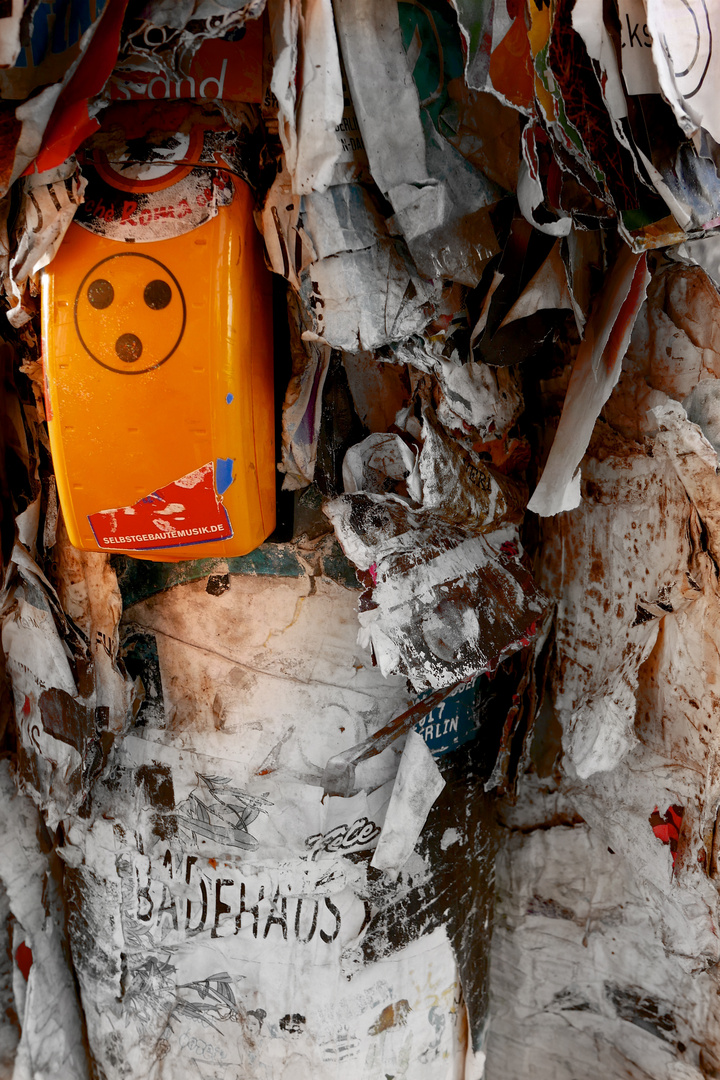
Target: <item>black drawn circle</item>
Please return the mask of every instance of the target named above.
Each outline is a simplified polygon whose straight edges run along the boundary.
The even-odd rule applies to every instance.
[[[144,300],[147,306],[153,310],[161,310],[168,306],[172,298],[172,291],[167,282],[161,279],[154,279],[145,287],[143,295]]]
[[[712,29],[706,0],[681,0],[693,22],[695,39],[693,56],[682,71],[674,71],[675,79],[684,79],[692,85],[684,85],[679,88],[683,98],[690,99],[700,91],[704,83],[712,59],[713,41]],[[665,35],[660,36],[667,55],[672,56]],[[698,12],[692,9],[694,5]]]
[[[83,347],[91,358],[101,366],[118,374],[126,374],[130,375],[143,374],[156,369],[166,362],[178,348],[184,334],[187,318],[187,308],[183,292],[177,279],[168,267],[153,257],[136,251],[107,256],[90,269],[81,282],[77,292],[74,304],[74,320],[76,332]],[[173,283],[177,291],[182,308],[182,317],[180,330],[174,343],[167,353],[156,363],[149,367],[133,368],[129,367],[123,370],[106,363],[95,355],[82,335],[78,320],[78,305],[84,289],[88,280],[95,280],[96,272],[105,264],[115,259],[127,257],[140,258],[145,259],[159,267]]]
[[[142,341],[135,335],[130,333],[126,333],[119,336],[115,345],[115,350],[120,360],[126,363],[134,363],[139,360],[142,353]]]
[[[112,284],[104,278],[96,278],[89,285],[87,291],[88,300],[92,307],[99,309],[105,309],[110,306],[114,298],[114,290]]]

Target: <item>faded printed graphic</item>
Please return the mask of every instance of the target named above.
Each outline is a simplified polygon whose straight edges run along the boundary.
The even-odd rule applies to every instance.
[[[197,844],[203,839],[210,839],[217,844],[253,850],[258,848],[259,842],[249,831],[249,827],[260,814],[267,814],[266,806],[273,805],[263,796],[253,796],[233,786],[228,777],[198,775],[198,789],[191,793],[187,801],[178,807],[177,821],[182,830]]]

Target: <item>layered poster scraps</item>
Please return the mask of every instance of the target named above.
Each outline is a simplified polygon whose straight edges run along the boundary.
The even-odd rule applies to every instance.
[[[718,356],[717,12],[694,0],[489,4],[347,0],[270,4],[265,26],[258,0],[232,5],[152,0],[122,26],[124,3],[10,5],[1,22],[5,211],[16,208],[0,258],[15,343],[5,346],[10,492],[2,491],[6,577],[3,641],[15,699],[8,738],[22,783],[41,809],[50,840],[23,806],[24,844],[37,832],[62,853],[72,916],[69,932],[93,1058],[108,1075],[232,1076],[470,1077],[488,1048],[488,1076],[504,1076],[545,1054],[536,1071],[573,1080],[578,1045],[610,1075],[715,1076],[720,1067],[712,978],[687,972],[718,965],[716,723]],[[33,274],[52,258],[72,217],[103,238],[130,243],[202,226],[233,194],[233,172],[252,181],[270,266],[290,285],[292,376],[283,413],[283,473],[296,498],[301,547],[260,552],[251,568],[283,567],[273,583],[189,567],[181,586],[129,613],[119,638],[120,597],[109,561],[68,555],[42,440],[41,395],[21,408],[9,375],[19,364],[40,388]],[[48,1064],[34,992],[62,958],[53,918],[36,901],[55,871],[38,859],[31,869],[32,910],[5,870],[0,912],[9,936],[24,1057],[38,1073]],[[484,1044],[493,852],[491,814],[469,835],[487,788],[511,789],[517,776],[526,805],[509,818],[522,888],[503,863],[497,988],[512,1020],[490,1014],[499,1042]],[[186,509],[180,480],[138,504],[93,515],[109,550],[180,536]],[[357,764],[350,792],[323,796],[328,762],[353,752],[421,694],[449,692],[408,738]],[[358,572],[361,646],[356,653],[356,595],[324,577],[319,549],[333,531]],[[218,464],[205,463],[198,484],[212,528],[226,529]],[[449,761],[472,764],[483,749],[491,763],[473,774],[473,802],[455,799]],[[456,740],[450,703],[471,693],[471,717]],[[69,1009],[64,1063],[77,1058],[79,1017]],[[244,40],[253,46],[247,71],[230,66]],[[147,184],[141,198],[128,198],[126,178]],[[465,1007],[477,1058],[466,1057]],[[85,171],[100,194],[85,199]]]
[[[348,745],[375,726],[390,702],[400,709],[408,697],[401,680],[388,683],[353,646],[352,595],[323,583],[310,598],[302,579],[289,588],[278,581],[246,580],[241,590],[275,637],[259,668],[261,627],[235,596],[209,597],[202,581],[131,609],[128,631],[154,635],[163,673],[164,715],[124,738],[95,787],[88,824],[73,831],[66,856],[72,892],[83,900],[72,917],[71,938],[93,1052],[108,1077],[121,1076],[128,1063],[141,1076],[149,1057],[179,1074],[193,1061],[209,1077],[227,1077],[238,1069],[271,1077],[290,1059],[316,1077],[334,1076],[339,1063],[349,1076],[396,1074],[435,1077],[439,1067],[452,1075],[467,1052],[464,1030],[465,1004],[455,954],[439,909],[446,904],[432,863],[449,843],[473,849],[465,808],[443,809],[429,831],[435,839],[415,845],[424,817],[405,836],[408,809],[391,808],[400,753],[392,748],[358,769],[356,789],[347,797],[323,797],[323,769],[329,744]],[[199,664],[215,671],[213,683],[194,703],[194,724],[178,742],[179,710]],[[402,848],[398,883],[374,868],[373,854],[388,827]],[[220,662],[201,643],[218,603],[226,613],[225,653],[230,659]],[[423,895],[429,911],[420,923],[402,928],[396,918],[398,901],[415,904]],[[166,634],[181,611],[200,621],[179,640]],[[311,643],[327,652],[330,635],[334,641],[331,659],[320,660]],[[302,613],[296,625],[287,619],[303,596]],[[414,736],[436,775],[437,769],[419,734]],[[323,681],[330,670],[337,685]]]

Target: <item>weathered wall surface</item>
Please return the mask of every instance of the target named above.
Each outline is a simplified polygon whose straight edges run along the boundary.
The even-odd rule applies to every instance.
[[[0,1076],[20,1080],[133,1080],[400,1079],[712,1080],[720,1075],[717,720],[720,677],[720,312],[717,4],[554,2],[550,4],[313,0],[54,3],[41,0],[0,11],[0,270],[7,320],[0,347],[0,547],[3,557],[0,710]],[[160,563],[70,546],[47,441],[54,391],[44,357],[37,296],[71,222],[120,249],[198,230],[234,201],[235,177],[249,185],[275,289],[280,530],[249,555]],[[106,180],[108,161],[127,180],[178,168],[184,185],[176,206],[159,190],[132,200]],[[196,163],[182,156],[193,131],[204,131]]]

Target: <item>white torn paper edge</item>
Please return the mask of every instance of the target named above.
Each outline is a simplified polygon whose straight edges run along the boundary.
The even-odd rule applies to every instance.
[[[422,482],[419,474],[417,459],[411,448],[395,433],[374,433],[348,450],[343,461],[342,473],[345,492],[372,491],[381,494],[389,490],[387,483],[388,479],[407,489],[408,495],[413,502],[420,503],[422,499]],[[403,492],[398,492],[399,497],[403,497]]]
[[[535,228],[545,234],[559,237],[568,235],[572,227],[572,220],[570,216],[562,217],[556,222],[538,222],[534,215],[534,211],[543,201],[545,196],[542,185],[537,177],[533,176],[524,157],[520,164],[518,180],[517,195],[519,206],[524,218]],[[525,142],[523,138],[523,152],[525,155]]]
[[[716,140],[720,138],[720,119],[717,106],[719,88],[717,65],[712,64],[713,37],[716,42],[720,36],[720,12],[715,4],[702,2],[694,5],[684,0],[646,0],[647,27],[652,39],[652,54],[663,95],[671,106],[681,130],[690,138],[697,136],[701,124]]]
[[[19,56],[21,50],[20,31],[24,5],[23,0],[11,0],[10,12],[0,19],[0,68],[10,68],[14,66]]]
[[[335,33],[331,0],[309,0],[304,5],[299,19],[301,70],[301,84],[297,107],[297,154],[293,179],[293,191],[300,194],[325,190],[332,181],[334,168],[341,152],[341,143],[335,131],[343,116],[344,99],[338,49]]]
[[[632,95],[649,94],[661,94],[661,89],[651,51],[652,41],[648,28],[645,4],[642,0],[619,0],[618,7],[621,35],[621,63],[623,80],[628,94]]]
[[[31,962],[25,986],[24,1006],[19,1017],[22,1033],[13,1074],[16,1080],[28,1080],[41,1077],[45,1080],[86,1080],[88,1073],[81,1018],[72,975],[63,946],[60,924],[63,908],[47,857],[41,851],[37,835],[40,825],[39,814],[29,798],[17,793],[7,759],[0,764],[0,819],[4,823],[0,832],[0,880],[7,893],[16,928],[23,932],[25,945],[31,954]],[[20,937],[14,935],[14,946]]]
[[[396,879],[400,871],[411,855],[431,808],[446,784],[436,763],[421,734],[411,729],[407,737],[381,833],[370,865],[385,871],[391,878]]]
[[[499,328],[504,327],[516,320],[530,316],[540,310],[553,309],[574,309],[567,279],[567,272],[560,251],[560,240],[557,240],[551,249],[549,254],[502,321]]]
[[[273,56],[273,68],[270,89],[278,104],[278,129],[288,170],[293,174],[297,159],[297,133],[295,125],[296,91],[295,79],[298,57],[298,40],[300,5],[299,0],[270,0],[267,5]]]
[[[24,179],[19,221],[15,224],[15,231],[19,236],[18,247],[10,262],[10,274],[13,285],[21,284],[51,262],[59,247],[80,203],[84,201],[84,192],[87,182],[81,175],[75,157],[71,156],[58,167],[41,173],[32,173]]]
[[[645,297],[650,278],[645,256],[636,254],[625,246],[608,277],[602,294],[587,324],[585,335],[576,357],[556,435],[542,476],[528,504],[528,509],[542,516],[551,516],[580,505],[580,463],[589,443],[597,419],[620,375],[622,363],[638,313]]]
[[[382,0],[335,0],[334,6],[337,28],[350,89],[373,177],[381,191],[385,193],[400,185],[424,185],[431,182],[426,167],[426,144],[420,117],[420,102],[402,43],[397,7]]]

